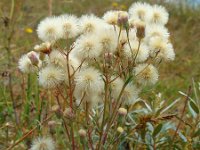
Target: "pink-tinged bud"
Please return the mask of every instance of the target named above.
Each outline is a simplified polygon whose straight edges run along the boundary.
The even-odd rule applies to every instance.
[[[127,115],[127,109],[123,108],[119,108],[118,113],[123,116]]]
[[[37,66],[38,66],[39,60],[38,56],[36,55],[38,54],[33,51],[32,51],[27,54],[27,55],[30,60],[32,64],[32,65]]]
[[[126,25],[128,21],[128,13],[124,11],[119,11],[118,16],[118,20],[117,21],[119,26]]]
[[[85,137],[87,134],[85,130],[84,129],[80,129],[78,132],[81,137]]]

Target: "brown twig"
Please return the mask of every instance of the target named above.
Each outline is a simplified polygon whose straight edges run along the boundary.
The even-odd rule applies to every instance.
[[[175,139],[179,129],[182,122],[181,120],[183,120],[184,114],[185,113],[187,104],[189,99],[189,95],[191,94],[192,88],[193,87],[189,86],[186,98],[185,99],[184,107],[183,108],[179,122],[174,134],[172,138],[172,143],[171,143],[169,148],[170,150],[172,145],[173,147],[173,143]]]

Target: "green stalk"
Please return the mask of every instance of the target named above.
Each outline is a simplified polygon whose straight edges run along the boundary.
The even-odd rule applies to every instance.
[[[32,75],[28,74],[27,84],[26,97],[25,112],[26,117],[25,117],[27,121],[28,124],[29,122],[30,108],[31,93],[31,76]]]

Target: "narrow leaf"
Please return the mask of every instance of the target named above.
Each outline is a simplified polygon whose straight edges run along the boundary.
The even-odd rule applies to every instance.
[[[199,110],[196,104],[192,101],[190,101],[190,105],[193,110],[198,114],[199,114]]]
[[[154,129],[153,133],[153,137],[157,136],[160,132],[162,129],[163,125],[161,124],[160,124]]]

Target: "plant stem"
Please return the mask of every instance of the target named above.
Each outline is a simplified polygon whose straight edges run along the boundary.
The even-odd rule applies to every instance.
[[[15,143],[6,149],[7,150],[11,150],[12,149],[24,140],[27,138],[25,137],[27,137],[37,129],[37,126],[36,126],[33,128],[23,136]],[[54,115],[51,115],[45,119],[41,124],[42,125],[52,117]]]
[[[182,119],[180,120],[174,134],[172,138],[172,140],[169,148],[170,150],[172,145],[173,147],[173,144],[179,129],[182,122],[181,120],[183,120],[184,114],[185,113],[187,104],[189,99],[189,95],[191,94],[192,89],[191,85],[188,89],[187,96],[186,96],[184,105],[181,116],[180,118]]]

